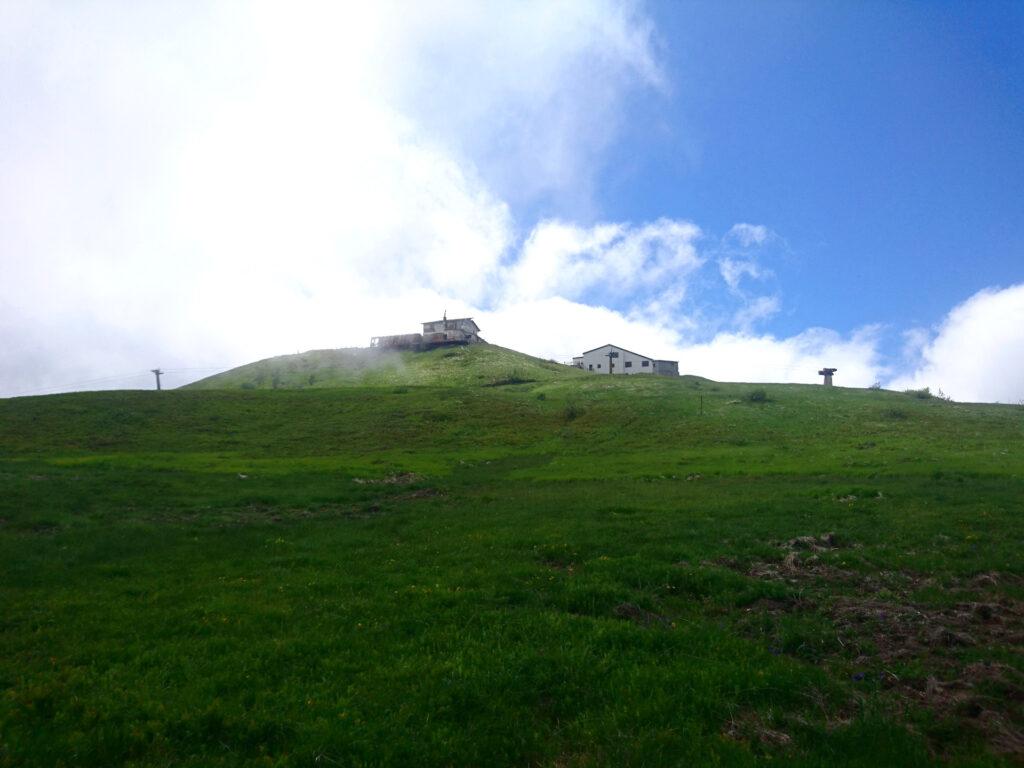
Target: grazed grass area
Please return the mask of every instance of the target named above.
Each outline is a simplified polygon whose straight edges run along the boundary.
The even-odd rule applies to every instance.
[[[745,397],[755,386],[681,380],[518,374],[538,381],[485,387],[507,376],[503,370],[446,387],[407,384],[300,390],[81,394],[0,401],[0,765],[757,765],[1001,765],[1020,759],[1022,725],[1024,408],[949,403],[889,392],[762,385],[766,398]]]

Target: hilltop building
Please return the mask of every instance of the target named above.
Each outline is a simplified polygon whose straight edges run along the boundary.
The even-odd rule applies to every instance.
[[[442,319],[422,323],[423,331],[419,333],[372,337],[370,343],[370,348],[415,349],[419,350],[448,345],[461,345],[485,342],[479,335],[480,329],[472,318],[447,319],[446,314]]]
[[[653,359],[611,344],[607,344],[588,351],[573,359],[574,366],[590,372],[617,375],[647,374],[669,376],[679,376],[678,361]]]
[[[427,344],[460,344],[479,343],[483,341],[479,336],[480,329],[472,318],[449,319],[445,317],[441,320],[422,323],[423,329],[422,334],[423,342]]]

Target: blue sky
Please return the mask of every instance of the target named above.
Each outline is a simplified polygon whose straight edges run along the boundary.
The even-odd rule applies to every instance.
[[[886,323],[893,330],[939,322],[952,306],[985,286],[1006,286],[1024,280],[1024,7],[1019,3],[673,3],[651,5],[671,92],[648,92],[632,107],[638,117],[616,146],[601,188],[600,207],[606,216],[643,221],[662,216],[691,218],[711,232],[725,233],[736,220],[764,223],[786,241],[771,260],[787,306],[770,325],[777,334],[795,333],[809,325],[826,325],[846,333],[866,323]]]
[[[296,350],[365,344],[370,335],[410,331],[445,310],[475,315],[489,341],[560,360],[608,341],[679,362],[682,371],[719,379],[815,382],[821,365],[838,366],[837,384],[940,388],[960,400],[1024,400],[1024,7],[1020,3],[576,2],[464,3],[439,0],[414,4],[259,3],[5,4],[0,17],[0,396],[96,386],[144,386],[151,367],[163,366],[172,386],[226,366]]]

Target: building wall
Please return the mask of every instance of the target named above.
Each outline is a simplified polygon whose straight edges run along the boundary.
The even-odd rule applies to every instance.
[[[456,330],[463,331],[470,334],[478,333],[479,329],[471,318],[458,318],[456,319],[445,319],[423,323],[423,333],[433,333]]]
[[[609,359],[607,355],[609,351],[617,351],[620,356],[612,361],[614,364],[613,375],[655,374],[655,361],[651,358],[635,354],[613,345],[606,345],[595,350],[585,353],[581,357],[581,367],[586,371],[602,374],[609,374]]]
[[[478,334],[478,328],[473,320],[468,318],[432,321],[423,324],[423,337],[428,343],[438,344],[448,342],[475,342],[480,341]]]
[[[655,372],[657,375],[672,376],[679,376],[678,361],[660,360],[654,360]]]

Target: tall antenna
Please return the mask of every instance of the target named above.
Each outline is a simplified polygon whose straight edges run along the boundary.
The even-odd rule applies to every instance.
[[[150,370],[155,374],[156,378],[156,385],[157,391],[161,391],[161,387],[160,376],[164,373],[159,368]]]

